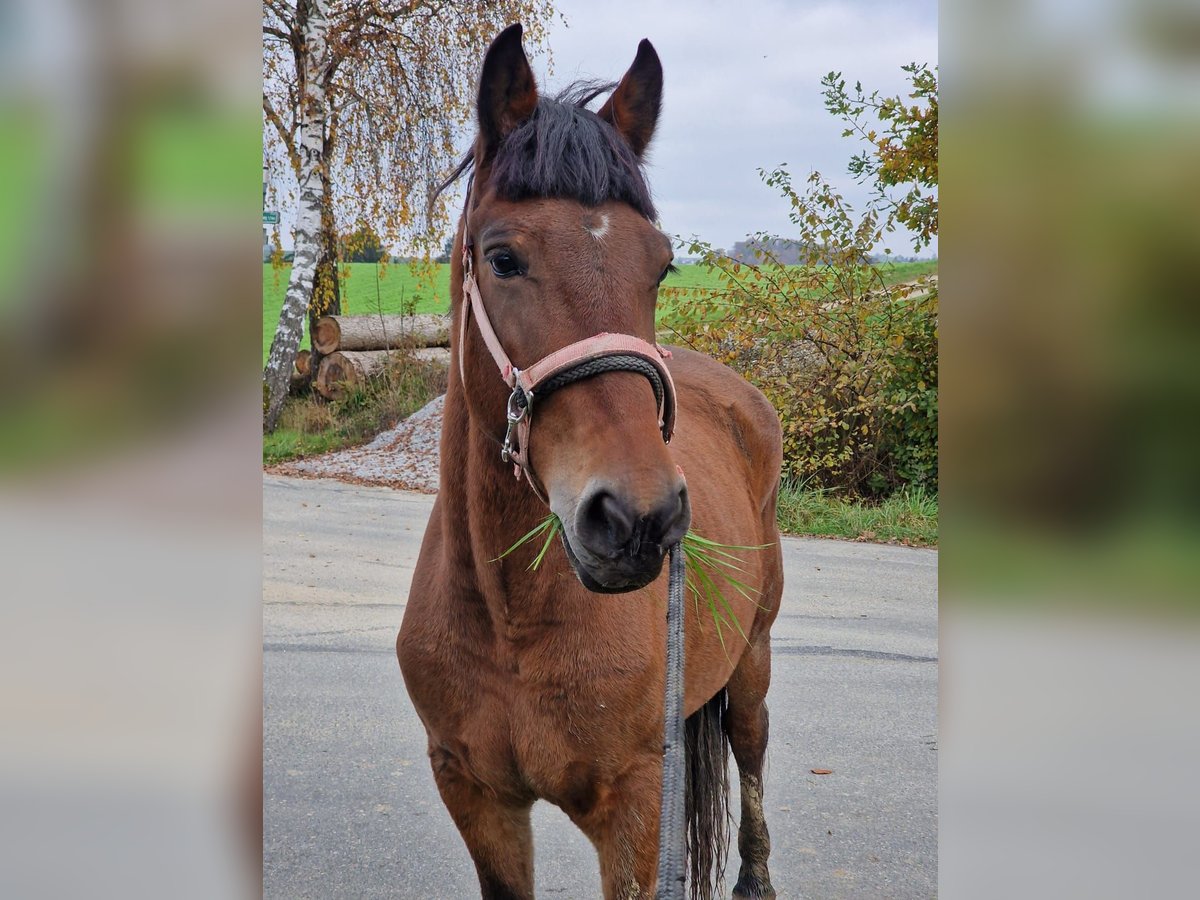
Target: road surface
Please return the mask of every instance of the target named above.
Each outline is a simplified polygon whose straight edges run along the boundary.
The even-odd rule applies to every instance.
[[[473,867],[435,788],[426,758],[424,733],[404,690],[393,647],[432,497],[383,488],[265,475],[264,480],[264,891],[267,898],[416,898],[438,900],[479,897]],[[773,634],[774,658],[766,805],[773,846],[771,872],[779,898],[933,898],[937,888],[937,552],[890,546],[789,538],[783,543],[787,586]],[[534,813],[538,897],[599,898],[598,866],[590,844],[557,808],[539,802]],[[737,867],[736,842],[728,872],[730,889]],[[832,775],[811,775],[810,769],[832,769]]]

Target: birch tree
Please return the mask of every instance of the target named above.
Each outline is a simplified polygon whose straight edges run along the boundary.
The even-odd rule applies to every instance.
[[[321,70],[327,114],[321,142],[321,173],[326,185],[320,223],[320,251],[309,303],[310,321],[339,307],[337,260],[340,234],[376,232],[387,250],[399,243],[415,255],[438,251],[449,217],[446,196],[429,205],[433,190],[455,163],[455,145],[470,117],[479,62],[490,40],[509,23],[522,21],[528,46],[538,47],[545,39],[545,24],[553,13],[551,0],[498,0],[489,3],[442,0],[328,0],[327,63]],[[277,170],[290,171],[301,185],[303,156],[298,142],[307,73],[303,56],[306,0],[263,0],[264,65],[264,149]]]
[[[330,59],[328,41],[328,0],[297,0],[296,9],[302,30],[299,79],[302,92],[298,105],[298,142],[292,147],[299,184],[295,233],[295,254],[287,291],[264,373],[265,429],[273,432],[287,394],[289,379],[302,336],[304,316],[310,301],[320,248],[322,211],[327,193],[324,147],[327,121],[326,88]]]

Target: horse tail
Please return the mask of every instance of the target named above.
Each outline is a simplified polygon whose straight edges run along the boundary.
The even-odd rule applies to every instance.
[[[729,744],[724,722],[727,708],[727,690],[723,688],[685,721],[686,788],[685,799],[688,851],[692,900],[711,900],[715,892],[723,895],[724,874],[729,842],[729,779],[728,768]]]

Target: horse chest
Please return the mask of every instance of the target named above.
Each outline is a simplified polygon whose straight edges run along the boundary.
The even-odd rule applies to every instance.
[[[496,632],[451,615],[452,603],[425,603],[426,592],[413,591],[401,636],[401,662],[413,700],[428,730],[435,771],[451,772],[502,796],[546,798],[573,815],[584,815],[605,802],[634,762],[661,758],[662,722],[662,674],[653,627],[632,626],[630,612],[592,611],[586,623],[564,622],[555,628],[508,628],[499,640]],[[608,614],[621,619],[620,628],[602,618]]]
[[[515,765],[523,778],[537,796],[552,801],[571,813],[585,814],[608,793],[629,766],[631,759],[659,751],[661,744],[661,714],[657,704],[647,701],[642,678],[619,679],[600,678],[575,681],[527,682],[514,685],[513,702],[508,711],[508,725]]]
[[[470,761],[469,770],[480,784],[512,794],[530,794],[555,803],[571,814],[585,814],[606,797],[633,759],[661,752],[661,712],[653,672],[642,666],[635,670],[597,671],[550,675],[498,668],[475,670],[482,680],[473,687],[467,683],[459,696],[473,698],[469,708],[452,717],[455,725],[442,734],[443,746],[461,748],[457,754]]]

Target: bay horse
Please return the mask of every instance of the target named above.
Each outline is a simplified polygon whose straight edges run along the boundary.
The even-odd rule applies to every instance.
[[[782,565],[776,519],[782,433],[770,402],[737,374],[702,354],[655,344],[656,291],[671,267],[672,243],[658,228],[642,165],[661,110],[662,64],[649,41],[641,41],[633,64],[596,113],[586,104],[614,87],[572,89],[554,98],[540,96],[522,45],[520,24],[497,36],[483,59],[477,98],[478,136],[452,180],[472,168],[467,200],[454,243],[451,276],[455,341],[441,437],[440,488],[424,538],[396,648],[406,688],[425,728],[436,786],[471,855],[484,898],[531,898],[534,890],[531,805],[540,798],[555,804],[590,838],[598,854],[605,899],[653,897],[662,777],[666,578],[663,554],[689,530],[725,545],[745,547],[739,577],[756,592],[724,597],[739,628],[720,634],[704,603],[687,604],[685,686],[688,846],[692,896],[709,897],[723,882],[727,841],[728,753],[731,747],[740,775],[739,871],[734,898],[774,898],[767,865],[770,846],[763,806],[763,767],[768,735],[769,633],[782,593]],[[617,367],[539,395],[517,447],[510,452],[512,402],[521,370],[565,348],[610,340],[658,351],[650,367],[674,384],[674,436],[666,425],[656,374]],[[548,513],[560,520],[562,550],[531,571],[532,546],[503,555]]]

